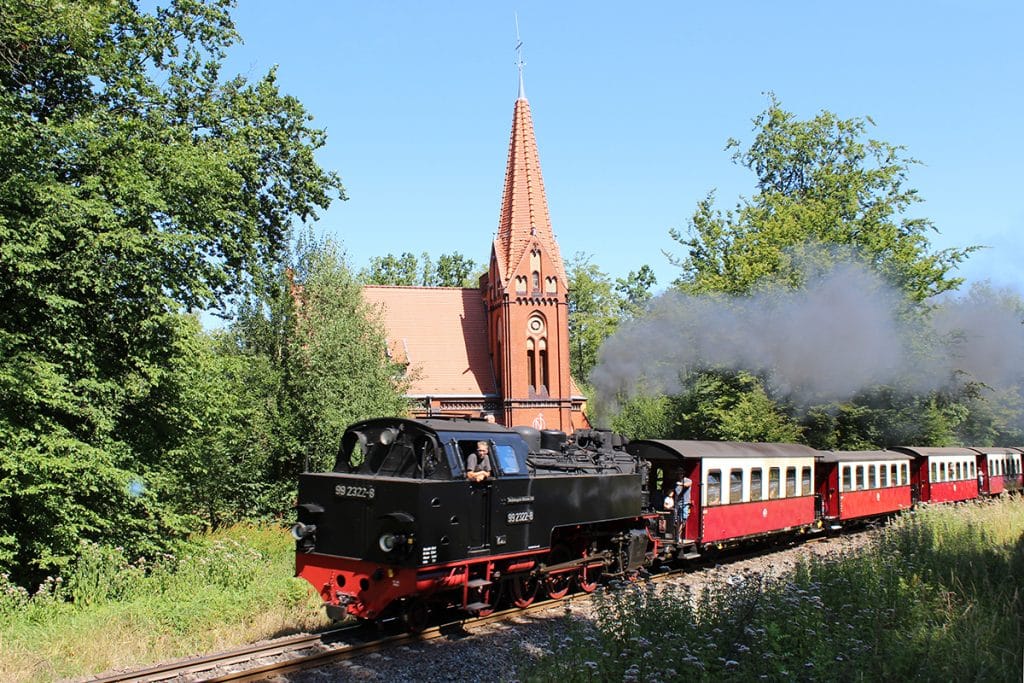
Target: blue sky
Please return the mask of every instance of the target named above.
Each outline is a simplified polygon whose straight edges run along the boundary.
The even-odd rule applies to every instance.
[[[243,0],[233,15],[245,42],[232,50],[227,70],[257,77],[276,63],[282,90],[299,98],[329,135],[320,163],[341,173],[350,198],[322,214],[316,229],[341,241],[354,268],[388,252],[457,252],[485,264],[498,220],[512,112],[517,89],[514,12],[518,12],[526,65],[526,90],[533,114],[553,226],[565,257],[584,251],[607,273],[620,277],[646,263],[655,269],[661,289],[678,274],[661,253],[675,248],[667,230],[685,227],[698,201],[715,188],[721,209],[753,191],[753,174],[734,165],[724,147],[728,137],[751,140],[751,119],[766,107],[768,90],[802,119],[826,108],[842,117],[871,116],[873,137],[903,146],[920,162],[909,179],[924,200],[911,215],[931,218],[939,232],[930,236],[935,248],[988,245],[959,270],[969,281],[988,280],[1024,293],[1024,138],[1021,130],[1024,117],[1024,3],[1016,2],[646,2],[630,6],[620,2],[334,2]]]

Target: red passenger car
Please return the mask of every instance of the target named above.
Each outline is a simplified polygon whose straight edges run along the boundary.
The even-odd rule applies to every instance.
[[[952,447],[897,447],[892,449],[909,454],[914,458],[911,470],[911,481],[919,502],[933,503],[952,502],[977,498],[979,490],[978,483],[977,451],[968,448]]]
[[[1007,482],[1007,489],[1011,488],[1011,482],[1014,491],[1024,491],[1024,448],[1016,447],[1010,449],[1019,455],[1013,460],[1016,471],[1014,475]]]
[[[856,451],[852,452],[827,452],[820,456],[817,465],[817,490],[821,500],[822,520],[836,530],[851,521],[881,516],[910,508],[912,504],[910,465],[913,459],[909,454],[893,451]]]
[[[989,447],[985,448],[972,448],[978,455],[978,466],[979,472],[978,481],[981,494],[992,496],[998,495],[1007,490],[1015,491],[1021,489],[1021,452],[1014,448]]]
[[[784,444],[662,440],[644,440],[631,442],[626,449],[652,463],[652,473],[663,473],[662,482],[653,474],[649,487],[654,492],[667,481],[673,482],[674,471],[680,470],[692,480],[691,509],[685,527],[685,539],[696,544],[725,544],[747,538],[787,531],[820,528],[815,511],[814,468],[818,451],[802,445]]]

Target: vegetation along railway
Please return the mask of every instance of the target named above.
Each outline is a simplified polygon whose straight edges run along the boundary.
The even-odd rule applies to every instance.
[[[602,580],[631,577],[664,567],[680,566],[709,554],[750,541],[834,532],[923,504],[962,501],[1022,489],[1022,448],[941,448],[901,447],[882,451],[830,452],[794,444],[653,440],[627,441],[606,430],[582,430],[572,435],[523,427],[508,428],[479,420],[379,418],[354,424],[345,431],[333,471],[300,474],[296,525],[296,574],[314,586],[331,617],[378,621],[399,617],[413,633],[429,626],[432,614],[451,610],[483,617],[506,604],[525,609],[540,597],[561,598],[573,588],[591,593]],[[483,443],[490,454],[491,475],[479,481],[467,477],[468,462]],[[678,490],[681,498],[665,503]]]

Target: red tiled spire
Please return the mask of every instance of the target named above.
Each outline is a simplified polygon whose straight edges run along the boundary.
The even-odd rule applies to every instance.
[[[501,214],[494,248],[500,278],[506,287],[516,268],[534,242],[539,243],[548,254],[557,275],[563,283],[567,282],[563,262],[551,226],[530,108],[520,85],[520,95],[515,104]]]

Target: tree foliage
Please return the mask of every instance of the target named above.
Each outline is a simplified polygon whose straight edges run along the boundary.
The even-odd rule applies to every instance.
[[[920,198],[908,184],[910,171],[917,162],[900,146],[867,137],[871,118],[842,119],[825,110],[809,120],[799,120],[771,94],[768,108],[754,119],[754,141],[745,149],[732,138],[726,148],[734,150],[733,161],[756,174],[756,193],[749,199],[741,199],[731,211],[717,209],[713,192],[698,204],[686,233],[673,229],[670,236],[686,249],[683,256],[669,256],[682,272],[675,285],[689,291],[741,294],[770,281],[800,287],[809,262],[825,268],[837,259],[853,257],[868,264],[916,303],[958,286],[960,279],[949,274],[974,248],[933,250],[926,235],[935,228],[929,220],[907,215]]]
[[[676,420],[675,434],[678,438],[765,442],[802,442],[802,428],[767,394],[761,379],[744,372],[705,371],[699,373],[688,382],[689,391],[675,398]]]
[[[294,333],[287,336],[288,344],[285,350],[286,408],[297,421],[296,437],[304,446],[303,453],[310,456],[315,467],[332,467],[341,434],[345,426],[355,421],[382,415],[402,415],[408,412],[404,397],[408,384],[405,366],[390,361],[387,355],[384,330],[377,311],[369,307],[362,297],[360,285],[344,263],[336,246],[328,242],[320,245],[301,242],[293,271],[302,291],[289,303],[300,306],[294,313]]]
[[[435,263],[425,251],[418,257],[410,252],[404,252],[398,256],[388,254],[382,257],[373,257],[368,267],[360,272],[359,279],[366,284],[401,286],[447,287],[477,287],[481,272],[477,272],[474,261],[457,252],[442,254]]]
[[[0,567],[18,567],[22,579],[63,563],[81,539],[114,539],[135,553],[189,526],[175,508],[166,466],[168,451],[176,448],[178,400],[189,399],[179,376],[181,359],[196,332],[181,311],[225,307],[265,285],[282,254],[292,220],[309,218],[343,192],[337,175],[319,168],[313,153],[326,139],[297,100],[279,92],[273,71],[252,81],[243,77],[221,78],[222,59],[237,38],[225,0],[180,0],[146,14],[128,0],[96,0],[70,4],[13,0],[0,7],[0,212],[0,381],[4,398],[0,412]]]

